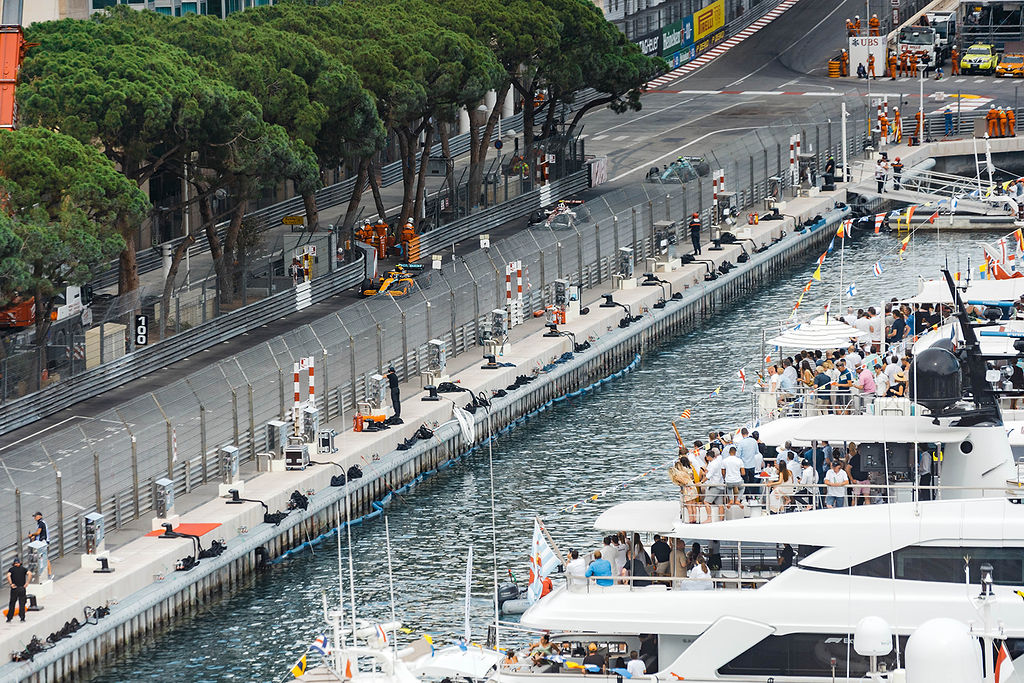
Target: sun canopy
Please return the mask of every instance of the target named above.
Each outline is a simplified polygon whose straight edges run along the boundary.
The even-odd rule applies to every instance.
[[[960,294],[963,301],[1017,301],[1024,293],[1024,277],[1002,280],[974,280],[969,283],[965,293],[962,288]],[[953,302],[948,286],[944,280],[929,280],[921,283],[920,290],[918,294],[906,300],[907,303],[938,303],[949,304]]]
[[[804,349],[829,349],[845,347],[849,345],[852,338],[858,338],[866,333],[833,317],[821,315],[799,324],[766,342],[769,346]]]

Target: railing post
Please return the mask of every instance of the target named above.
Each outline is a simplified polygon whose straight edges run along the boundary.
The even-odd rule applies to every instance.
[[[259,461],[256,455],[256,438],[254,416],[254,392],[252,384],[247,384],[248,398],[248,419],[250,438],[250,456],[256,461],[257,471],[261,471]]]
[[[602,267],[601,240],[601,231],[599,223],[595,223],[594,229],[596,250],[597,270],[597,279],[598,283],[603,282]]]
[[[95,490],[96,506],[97,512],[102,513],[102,495],[100,481],[100,461],[99,454],[94,448],[93,453],[94,485]]]
[[[24,556],[24,547],[23,543],[25,536],[23,530],[22,510],[21,499],[21,493],[20,488],[15,487],[15,503],[16,529],[18,556]]]
[[[57,500],[58,536],[59,557],[64,557],[65,553],[64,514],[64,501],[62,493],[62,475],[61,471],[57,470],[55,479]]]
[[[401,316],[402,350],[403,354],[403,359],[402,363],[406,381],[410,379],[409,357],[408,350],[407,319],[407,313],[402,309]]]
[[[239,432],[238,409],[238,404],[237,390],[233,387],[231,388],[232,400],[233,442],[233,445],[238,446],[240,432]]]
[[[203,484],[208,483],[208,453],[207,444],[206,421],[206,410],[204,405],[200,404],[200,422],[201,460]]]
[[[356,365],[354,337],[349,334],[350,365],[352,392],[353,403],[351,407],[354,411],[357,407],[358,401],[356,394],[357,389],[356,386]]]
[[[631,207],[632,233],[633,260],[635,264],[641,252],[642,245],[638,245],[638,235],[637,214],[636,207]]]

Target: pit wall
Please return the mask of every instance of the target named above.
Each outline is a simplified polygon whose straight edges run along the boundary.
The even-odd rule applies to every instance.
[[[751,227],[756,243],[778,240],[716,280],[706,282],[699,275],[705,267],[691,265],[663,275],[683,297],[659,310],[652,307],[662,293],[658,286],[614,291],[614,300],[629,305],[642,318],[623,329],[617,326],[624,310],[590,305],[590,314],[559,328],[576,333],[577,341],[591,339],[591,348],[556,363],[570,347],[567,337],[544,338],[541,320],[532,320],[513,330],[511,350],[500,359],[517,365],[496,370],[481,370],[478,360],[458,359],[472,364],[456,372],[462,386],[484,393],[511,385],[519,374],[531,375],[533,367],[545,368],[533,381],[492,401],[491,408],[476,410],[474,439],[466,440],[451,416],[451,402],[421,403],[419,395],[403,400],[404,427],[371,434],[346,432],[339,437],[342,452],[332,459],[344,468],[360,462],[364,476],[343,487],[331,487],[328,480],[340,470],[332,466],[313,466],[303,471],[266,473],[246,482],[243,497],[265,501],[270,510],[284,509],[292,490],[311,491],[308,510],[291,512],[278,526],[262,523],[263,507],[257,504],[228,505],[218,498],[182,516],[182,522],[202,521],[222,524],[209,537],[227,539],[227,550],[217,558],[205,559],[189,572],[173,572],[173,560],[190,553],[190,542],[143,537],[116,550],[115,574],[94,574],[85,569],[57,580],[58,590],[44,600],[45,611],[30,613],[29,624],[0,640],[0,653],[22,649],[33,633],[43,638],[73,616],[81,620],[83,607],[114,601],[109,616],[83,628],[27,662],[0,665],[0,681],[57,681],[89,678],[118,657],[137,649],[182,619],[205,609],[248,582],[265,559],[271,561],[331,537],[331,531],[349,516],[355,526],[380,516],[395,492],[400,494],[479,451],[490,437],[513,428],[571,395],[580,395],[633,369],[652,346],[690,330],[780,276],[827,243],[849,210],[829,210],[845,193],[798,201],[805,205],[788,211],[805,217],[821,213],[825,218],[810,227],[794,229],[792,218]],[[393,448],[423,423],[439,422],[432,438],[401,451]],[[704,256],[736,263],[741,246],[730,245]],[[460,393],[448,395],[462,406],[470,397]],[[586,290],[588,297],[610,290]],[[351,508],[346,516],[346,494]],[[376,460],[372,453],[387,453]]]

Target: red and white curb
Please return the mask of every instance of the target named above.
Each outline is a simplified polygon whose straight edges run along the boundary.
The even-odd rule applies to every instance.
[[[800,0],[784,0],[780,4],[734,36],[723,42],[694,60],[671,71],[647,83],[647,89],[657,88],[694,71],[709,63],[763,28],[796,4]]]

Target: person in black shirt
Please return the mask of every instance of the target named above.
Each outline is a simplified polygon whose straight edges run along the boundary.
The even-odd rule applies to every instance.
[[[591,666],[596,666],[602,673],[604,670],[605,660],[603,656],[598,653],[598,648],[596,643],[590,643],[588,647],[589,654],[584,658],[582,663],[584,667]]]
[[[786,543],[778,553],[778,562],[781,572],[792,567],[795,553],[790,544]]]
[[[22,622],[26,621],[27,584],[31,580],[32,572],[22,566],[19,558],[16,557],[6,575],[11,590],[6,622],[11,622],[15,612],[15,605],[19,604],[19,615]]]
[[[651,546],[650,553],[654,562],[654,570],[653,574],[657,576],[665,576],[669,575],[669,565],[671,554],[671,548],[660,535],[655,535],[654,543]]]
[[[400,399],[399,380],[395,367],[393,365],[389,367],[387,376],[391,397],[391,401],[394,411],[394,419],[400,419],[401,409]]]
[[[33,517],[37,523],[37,529],[31,532],[28,536],[29,540],[38,541],[49,542],[48,527],[46,523],[43,519],[42,513],[37,511],[33,515]]]

